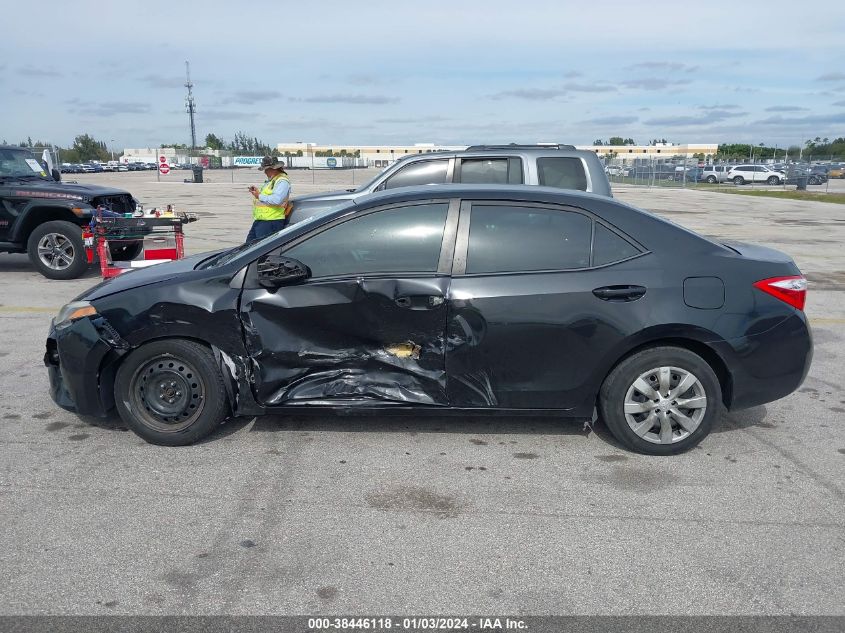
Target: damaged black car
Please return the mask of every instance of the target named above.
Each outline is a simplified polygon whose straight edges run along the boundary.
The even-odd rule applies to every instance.
[[[539,187],[446,185],[398,189],[368,196],[248,245],[130,272],[95,287],[64,307],[51,326],[45,357],[53,398],[60,406],[83,415],[106,416],[114,407],[132,430],[151,443],[187,445],[212,433],[227,417],[301,412],[504,412],[589,420],[597,412],[623,446],[649,454],[675,454],[703,440],[723,410],[754,406],[786,396],[801,385],[812,359],[812,338],[803,309],[807,283],[789,256],[775,250],[743,243],[717,243],[653,215],[606,197]]]

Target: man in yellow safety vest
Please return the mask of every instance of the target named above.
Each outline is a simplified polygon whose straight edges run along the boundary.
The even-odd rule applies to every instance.
[[[250,185],[249,190],[253,197],[253,224],[246,238],[247,242],[263,238],[284,228],[287,224],[291,207],[289,200],[290,194],[290,184],[284,163],[273,157],[265,156],[259,169],[263,170],[267,178],[260,189]]]

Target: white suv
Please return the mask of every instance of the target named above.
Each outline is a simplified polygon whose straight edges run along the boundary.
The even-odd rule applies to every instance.
[[[776,171],[768,167],[761,165],[739,165],[730,169],[727,175],[727,180],[733,181],[735,184],[740,185],[750,182],[764,182],[771,185],[776,185],[783,184],[786,177],[785,173],[781,171]]]
[[[721,183],[728,180],[728,174],[730,167],[726,165],[714,165],[710,164],[701,168],[702,172],[698,180],[712,184]]]

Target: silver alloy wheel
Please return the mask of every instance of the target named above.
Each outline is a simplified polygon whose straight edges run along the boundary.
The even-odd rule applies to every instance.
[[[630,428],[636,435],[649,442],[657,444],[671,444],[684,440],[695,432],[704,417],[707,407],[707,397],[701,381],[691,372],[676,367],[664,366],[652,369],[641,374],[629,388],[625,396],[624,405],[625,418]]]
[[[41,262],[50,269],[57,270],[64,270],[72,264],[75,256],[75,250],[72,242],[65,236],[59,233],[47,233],[38,241],[37,250],[38,256]]]

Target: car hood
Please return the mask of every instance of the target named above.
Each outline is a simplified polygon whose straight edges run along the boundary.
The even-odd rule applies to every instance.
[[[228,249],[202,253],[167,263],[158,264],[145,268],[135,269],[103,282],[86,291],[74,300],[81,300],[94,301],[117,293],[168,280],[188,272],[192,272],[200,262]]]
[[[114,188],[94,185],[64,182],[38,181],[30,180],[28,181],[18,181],[7,185],[16,190],[22,191],[33,192],[36,196],[41,193],[48,194],[52,196],[59,197],[64,194],[68,197],[78,197],[88,199],[101,196],[126,195],[131,195],[127,191]]]

